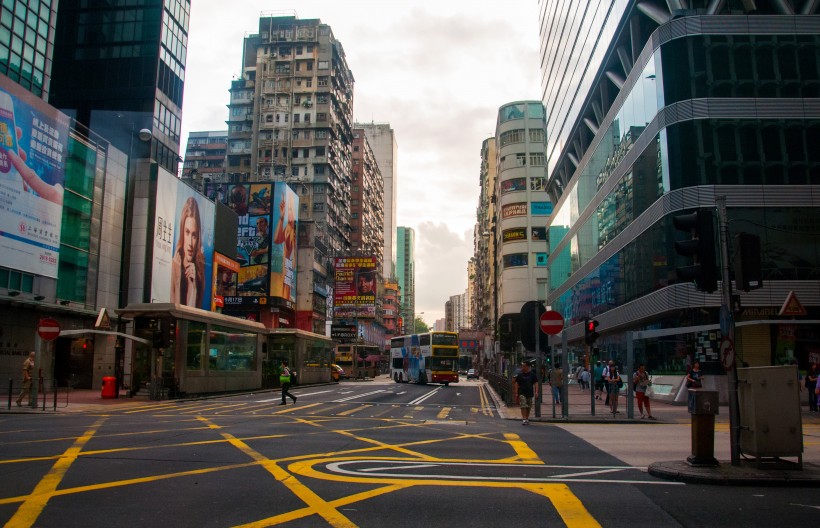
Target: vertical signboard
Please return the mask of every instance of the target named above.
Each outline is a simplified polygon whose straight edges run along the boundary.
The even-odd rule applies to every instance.
[[[24,90],[4,76],[0,76],[0,265],[48,277],[57,278],[68,136],[69,118]]]
[[[152,302],[170,302],[210,310],[212,306],[213,264],[214,204],[161,168],[158,172],[152,274]]]
[[[377,258],[373,256],[367,257],[339,257],[334,260],[335,272],[334,313],[335,318],[375,317],[375,306],[378,274],[377,269]]]

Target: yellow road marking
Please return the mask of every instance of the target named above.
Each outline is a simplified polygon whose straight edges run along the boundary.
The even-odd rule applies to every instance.
[[[332,526],[344,528],[357,526],[329,503],[320,497],[309,488],[300,482],[295,476],[278,466],[276,462],[266,457],[253,449],[241,440],[226,432],[219,432],[229,443],[254,460],[261,463],[261,466],[265,469],[316,513]],[[203,422],[216,429],[220,428],[205,418],[200,418]]]
[[[531,463],[544,464],[537,455],[525,442],[521,441],[519,436],[517,434],[509,433],[505,433],[504,436],[508,443],[515,451],[517,453],[517,457],[510,458],[511,461],[519,461],[527,463]]]
[[[564,484],[544,484],[538,485],[521,486],[522,488],[537,494],[547,497],[551,502],[566,525],[573,528],[600,528],[601,526],[592,516],[579,499],[570,491],[569,487]]]
[[[105,422],[106,417],[98,420],[74,442],[56,462],[49,471],[40,481],[30,495],[23,502],[8,522],[6,526],[22,528],[32,526],[36,523],[37,519],[64,477],[67,471],[76,459],[83,446],[90,440],[100,426]]]
[[[355,413],[366,409],[370,407],[372,407],[372,405],[360,405],[362,406],[352,408],[335,414],[338,416],[348,416]]]
[[[437,419],[446,419],[448,416],[451,409],[450,407],[444,407],[437,415]]]
[[[273,413],[274,415],[278,415],[291,413],[300,410],[308,409],[314,407],[321,405],[320,403],[316,403],[310,404],[305,405],[301,404],[297,405],[284,406],[284,409]]]

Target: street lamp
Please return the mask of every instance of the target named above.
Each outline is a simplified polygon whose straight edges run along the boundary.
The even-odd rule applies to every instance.
[[[413,329],[412,333],[415,334],[416,332],[416,321],[417,317],[416,316],[424,315],[425,312],[421,312],[417,313],[414,313],[413,318]]]

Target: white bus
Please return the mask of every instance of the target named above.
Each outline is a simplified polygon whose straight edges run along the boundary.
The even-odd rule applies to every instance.
[[[454,332],[430,332],[396,337],[391,339],[391,376],[395,382],[400,383],[406,382],[421,383],[443,383],[445,386],[459,381],[457,370],[458,356],[458,334]]]

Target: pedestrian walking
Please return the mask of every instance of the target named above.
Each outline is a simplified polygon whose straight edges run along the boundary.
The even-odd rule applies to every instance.
[[[564,383],[563,376],[563,372],[560,364],[550,372],[550,380],[549,380],[552,391],[553,398],[554,404],[561,405],[561,389]]]
[[[608,388],[608,404],[613,415],[618,414],[619,392],[623,384],[617,366],[612,360],[604,373],[604,378]]]
[[[595,390],[595,399],[600,399],[604,389],[603,375],[604,367],[601,361],[597,361],[595,366],[593,370],[593,379]]]
[[[286,397],[290,397],[295,405],[297,397],[289,393],[291,385],[291,372],[288,366],[288,362],[285,360],[281,360],[280,380],[282,396],[281,395],[282,400],[280,405],[286,405]]]
[[[35,363],[35,352],[31,351],[27,359],[24,361],[22,369],[23,378],[22,385],[22,389],[16,400],[16,403],[18,407],[22,406],[22,400],[25,395],[28,399],[29,406],[31,403],[31,392],[33,376],[32,376]]]
[[[538,396],[537,376],[530,369],[530,364],[524,360],[521,366],[521,370],[514,378],[514,397],[518,402],[521,410],[522,422],[523,425],[528,425],[530,410],[534,398]]]
[[[818,366],[816,363],[812,363],[807,372],[804,378],[804,384],[807,389],[808,393],[809,408],[810,412],[818,412],[818,395],[814,393],[817,386],[818,370]]]
[[[645,365],[643,363],[639,365],[638,369],[633,376],[633,388],[636,396],[638,408],[641,414],[641,419],[657,420],[651,413],[650,401],[647,395],[647,390],[651,384]],[[643,412],[645,408],[646,414]]]
[[[584,369],[581,373],[580,378],[581,386],[582,390],[591,389],[590,382],[590,373],[588,369],[584,368]]]

